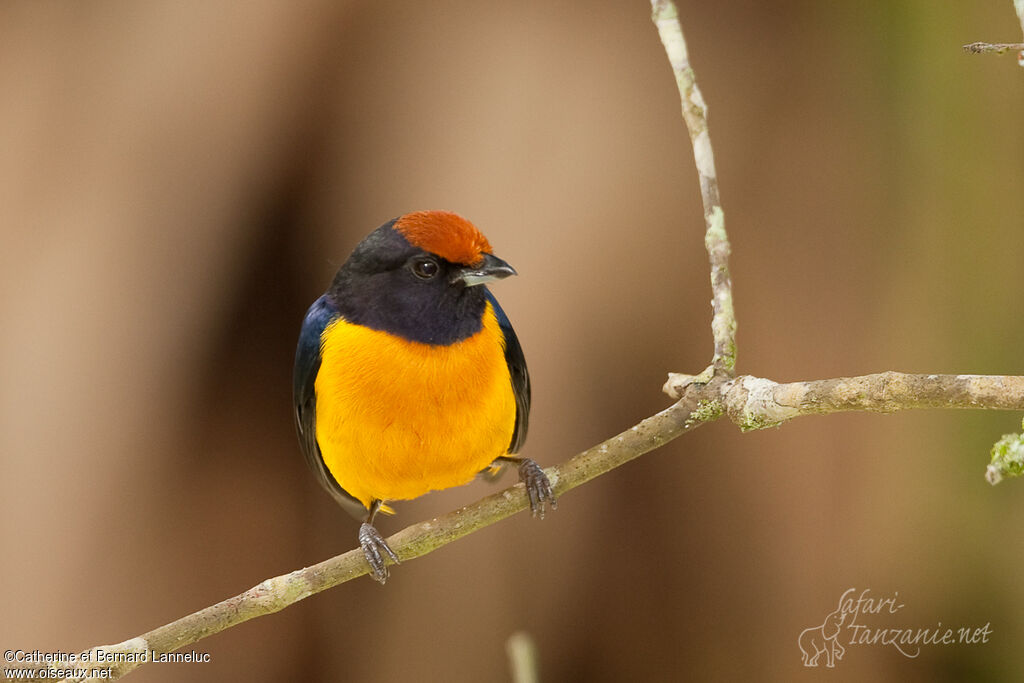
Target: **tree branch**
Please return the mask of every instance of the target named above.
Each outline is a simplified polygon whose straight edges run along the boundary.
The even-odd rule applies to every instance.
[[[689,62],[677,11],[672,3],[653,0],[655,20],[677,80],[698,168],[707,229],[705,239],[711,263],[714,315],[712,325],[715,343],[714,361],[707,371],[711,382],[701,385],[702,392],[717,389],[725,378],[732,376],[735,363],[735,322],[728,265],[729,245],[724,226],[724,215],[720,206],[711,145],[707,132],[706,109]],[[244,592],[127,641],[95,649],[123,653],[148,653],[150,657],[173,651],[255,617],[273,613],[305,598],[369,572],[361,550],[356,549],[312,566],[266,580]],[[680,401],[612,438],[577,455],[561,465],[545,470],[558,496],[671,440],[719,415],[701,412],[701,392],[689,391]],[[408,527],[387,539],[402,562],[420,557],[457,539],[528,508],[528,500],[522,483],[443,516]],[[112,665],[108,680],[114,680],[137,668],[141,662],[125,662]]]
[[[987,53],[992,53],[1001,54],[1009,50],[1024,50],[1024,43],[998,43],[974,42],[963,46],[964,51],[974,54]]]
[[[706,228],[705,243],[710,259],[713,309],[712,330],[714,342],[713,367],[728,376],[734,375],[737,350],[735,340],[737,326],[733,305],[732,286],[728,263],[731,249],[725,228],[724,213],[721,206],[713,152],[708,131],[707,107],[696,81],[695,73],[690,63],[686,44],[676,7],[671,0],[652,0],[652,18],[657,28],[675,77],[682,105],[682,113],[690,136],[700,184]]]
[[[1018,63],[1024,68],[1024,43],[998,43],[994,44],[985,42],[975,42],[963,46],[964,51],[975,54],[982,53],[994,53],[1001,54],[1009,50],[1017,50]],[[1020,23],[1022,31],[1024,33],[1024,0],[1014,0],[1014,7]]]
[[[675,6],[668,0],[652,0],[653,18],[663,42],[680,91],[683,115],[690,133],[700,183],[706,226],[705,242],[711,266],[714,350],[713,364],[698,376],[671,374],[664,390],[678,402],[623,432],[546,471],[557,496],[561,495],[705,423],[727,415],[743,430],[771,427],[797,416],[851,410],[890,411],[914,408],[988,408],[1024,410],[1024,378],[969,375],[912,375],[890,372],[867,376],[781,384],[750,376],[734,378],[736,328],[728,263],[730,249],[721,208],[703,97],[698,89]],[[250,619],[275,612],[319,592],[366,574],[369,570],[361,550],[355,549],[304,569],[268,579],[242,593],[122,643],[92,649],[137,656],[139,660],[111,664],[107,680],[117,679],[157,656],[174,651]],[[529,507],[523,484],[517,484],[443,516],[407,527],[387,540],[403,562],[414,559]],[[1004,446],[1008,460],[1002,472],[1024,471],[1024,444]],[[40,680],[66,662],[38,668]],[[1024,24],[1024,0],[1015,1]]]
[[[893,412],[901,410],[927,408],[972,408],[1010,410],[1024,410],[1024,377],[1012,376],[909,374],[890,371],[870,375],[780,384],[768,379],[746,376],[721,384],[720,396],[708,396],[704,390],[698,400],[719,402],[721,410],[743,431],[747,431],[777,426],[788,420],[799,416],[850,411]],[[681,398],[700,378],[672,373],[663,390],[672,398]]]
[[[366,574],[369,569],[361,549],[354,549],[312,566],[266,580],[242,593],[124,642],[92,649],[113,653],[146,653],[151,662],[153,656],[174,651],[250,619],[276,612],[312,595]],[[695,395],[680,401],[623,432],[575,456],[563,464],[545,470],[558,497],[580,485],[666,443],[702,423],[690,420],[690,413],[697,408]],[[425,555],[449,543],[528,508],[529,504],[524,485],[520,483],[438,518],[412,525],[390,537],[387,541],[403,562]],[[146,661],[117,663],[111,666],[111,675],[105,680],[115,680],[138,667]],[[65,668],[67,664],[59,663],[53,668]]]

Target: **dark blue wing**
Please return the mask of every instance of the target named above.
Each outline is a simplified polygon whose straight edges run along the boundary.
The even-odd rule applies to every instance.
[[[315,382],[321,363],[321,336],[327,325],[338,317],[339,313],[325,295],[315,301],[308,311],[302,325],[296,355],[293,378],[293,400],[295,421],[301,448],[308,463],[320,483],[349,513],[358,518],[365,516],[366,509],[359,501],[344,491],[331,474],[324,463],[316,438],[316,405]]]
[[[525,357],[519,341],[509,320],[491,292],[487,290],[486,295],[493,308],[505,340],[505,358],[509,369],[516,402],[516,417],[513,435],[509,446],[508,453],[513,454],[519,452],[525,441],[527,433],[531,398],[530,382]]]

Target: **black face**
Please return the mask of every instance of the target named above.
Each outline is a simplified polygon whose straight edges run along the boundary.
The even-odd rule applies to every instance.
[[[339,271],[328,293],[344,318],[348,321],[395,334],[409,340],[436,345],[448,345],[471,336],[481,330],[486,290],[482,285],[468,287],[455,277],[464,267],[412,246],[402,235],[393,229],[393,220],[377,229],[363,240]]]

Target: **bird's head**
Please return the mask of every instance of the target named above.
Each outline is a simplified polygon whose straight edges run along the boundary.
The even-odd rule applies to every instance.
[[[454,213],[443,211],[419,211],[402,216],[381,226],[362,241],[339,271],[329,293],[342,315],[349,321],[402,336],[412,341],[433,344],[450,344],[479,332],[486,303],[485,283],[517,274],[510,265],[494,255],[487,239],[471,222]]]

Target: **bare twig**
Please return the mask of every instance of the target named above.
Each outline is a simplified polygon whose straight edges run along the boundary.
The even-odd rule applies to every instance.
[[[965,51],[973,54],[988,53],[994,53],[1001,54],[1009,50],[1024,50],[1024,43],[997,43],[975,42],[962,46]]]
[[[965,51],[976,54],[981,53],[992,53],[1001,54],[1010,50],[1017,50],[1018,63],[1024,68],[1024,43],[999,43],[975,42],[962,46]],[[1014,7],[1020,23],[1022,32],[1024,32],[1024,0],[1014,0]]]
[[[735,340],[737,326],[733,306],[732,286],[728,263],[731,249],[725,228],[724,213],[721,206],[713,152],[708,131],[707,118],[707,107],[696,81],[676,7],[670,0],[652,0],[652,18],[657,28],[675,77],[681,100],[682,112],[691,139],[700,185],[706,226],[705,245],[709,254],[713,295],[712,305],[713,309],[712,330],[714,342],[713,367],[727,376],[734,375],[737,350]]]

